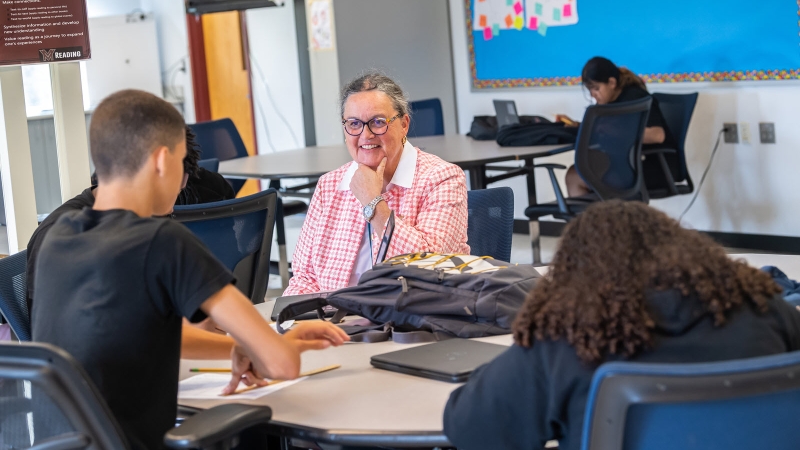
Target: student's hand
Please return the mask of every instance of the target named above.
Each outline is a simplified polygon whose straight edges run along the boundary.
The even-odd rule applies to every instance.
[[[232,368],[232,378],[228,385],[222,390],[222,395],[228,395],[233,394],[242,381],[247,387],[255,384],[262,386],[268,385],[268,381],[263,379],[257,372],[253,366],[249,356],[245,353],[244,349],[237,344],[233,348],[231,352]]]
[[[572,127],[576,127],[580,125],[580,123],[573,120],[569,117],[567,115],[561,114],[557,114],[556,117],[556,121],[558,122],[562,122],[566,125],[564,126]]]
[[[318,350],[327,348],[332,345],[337,346],[341,345],[345,342],[350,340],[350,337],[340,328],[328,322],[316,321],[297,324],[283,336],[296,347],[299,352],[303,352],[309,350]]]
[[[384,182],[384,170],[388,159],[384,157],[378,167],[374,170],[368,166],[360,164],[352,178],[350,184],[350,190],[362,205],[366,205],[382,193]]]

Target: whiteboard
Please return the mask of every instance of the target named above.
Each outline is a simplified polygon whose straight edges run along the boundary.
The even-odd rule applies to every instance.
[[[593,56],[603,56],[638,73],[648,82],[771,80],[800,79],[800,23],[798,19],[799,2],[795,0],[706,0],[680,0],[652,2],[637,0],[465,0],[470,66],[473,88],[546,86],[579,84],[582,66]]]
[[[125,89],[137,89],[149,92],[163,99],[163,93],[157,37],[156,24],[152,14],[145,15],[136,14],[89,18],[89,33],[92,50],[92,59],[86,63],[88,85],[91,109],[95,108],[105,97],[114,92]]]

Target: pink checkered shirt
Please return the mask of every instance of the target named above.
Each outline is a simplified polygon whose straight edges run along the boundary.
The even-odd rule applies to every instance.
[[[435,156],[421,151],[406,144],[416,152],[416,162],[410,188],[391,183],[383,196],[391,210],[395,211],[395,227],[387,258],[400,254],[422,251],[468,254],[470,250],[467,244],[467,193],[465,176],[460,168]],[[343,179],[351,173],[351,162],[321,177],[316,188],[303,226],[292,262],[294,275],[283,295],[293,295],[340,289],[348,285],[366,229],[362,206],[350,190],[340,188]],[[373,232],[372,241],[373,259],[377,256],[381,237]]]

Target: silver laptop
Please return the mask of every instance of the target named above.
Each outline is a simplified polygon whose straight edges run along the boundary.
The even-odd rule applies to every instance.
[[[499,128],[506,126],[520,123],[520,122],[515,103],[513,100],[493,100],[495,110]]]
[[[466,382],[473,371],[480,366],[489,362],[509,348],[508,346],[486,343],[472,340],[456,338],[398,351],[372,356],[370,363],[377,368],[448,382]]]

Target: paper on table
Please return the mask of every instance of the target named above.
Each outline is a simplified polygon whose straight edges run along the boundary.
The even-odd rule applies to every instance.
[[[179,384],[178,399],[213,399],[218,400],[222,398],[229,399],[255,399],[267,395],[294,384],[308,377],[299,378],[294,380],[281,382],[273,385],[223,397],[220,396],[223,389],[232,378],[229,374],[207,373],[184,379]]]

